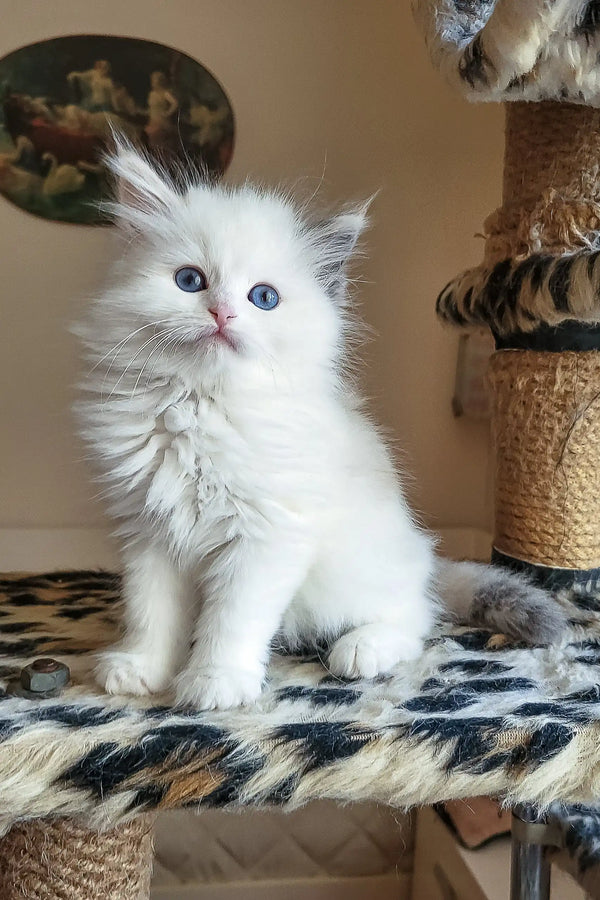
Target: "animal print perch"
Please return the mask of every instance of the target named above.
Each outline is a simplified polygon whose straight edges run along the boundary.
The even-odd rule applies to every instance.
[[[415,15],[424,33],[434,65],[471,100],[521,100],[536,101],[554,99],[600,106],[600,82],[597,59],[600,48],[600,3],[596,0],[458,0],[413,0]]]
[[[543,324],[555,326],[573,319],[596,324],[600,321],[600,252],[583,252],[557,257],[546,254],[534,254],[522,260],[505,259],[488,268],[483,266],[467,270],[451,281],[442,291],[437,299],[436,310],[441,319],[458,327],[487,325],[499,336],[520,332],[531,332]]]
[[[117,824],[143,810],[276,804],[291,809],[318,797],[352,802],[369,799],[403,807],[487,793],[513,801],[587,803],[597,798],[600,769],[600,696],[597,673],[600,662],[600,612],[563,601],[572,622],[562,647],[526,650],[481,630],[445,627],[433,636],[422,658],[374,681],[346,682],[330,676],[317,657],[274,657],[263,698],[253,707],[220,713],[171,708],[167,695],[145,700],[104,696],[90,679],[90,652],[114,640],[119,601],[119,578],[99,572],[66,572],[35,576],[5,576],[0,582],[0,677],[4,688],[33,657],[52,656],[70,665],[74,682],[59,699],[32,701],[3,692],[0,719],[0,825],[3,831],[17,820],[58,814],[73,817],[94,828]],[[594,858],[592,849],[584,852],[587,865]]]

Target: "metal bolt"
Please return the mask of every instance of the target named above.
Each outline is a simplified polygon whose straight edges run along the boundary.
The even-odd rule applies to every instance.
[[[37,672],[41,672],[48,673],[53,672],[60,668],[61,664],[51,658],[40,658],[35,660],[30,664],[31,668]]]
[[[50,658],[41,658],[35,660],[20,671],[20,684],[24,691],[37,696],[58,694],[70,681],[70,671],[67,665]]]

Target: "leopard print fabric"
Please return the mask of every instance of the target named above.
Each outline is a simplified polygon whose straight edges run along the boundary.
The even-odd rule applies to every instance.
[[[105,572],[58,572],[44,575],[7,575],[0,582],[0,828],[6,829],[19,819],[65,814],[96,828],[114,825],[144,810],[156,809],[280,805],[291,809],[319,797],[345,802],[367,800],[405,807],[482,794],[500,795],[506,802],[531,801],[547,806],[564,822],[567,847],[588,868],[600,858],[598,814],[593,808],[600,771],[600,612],[587,596],[585,609],[563,596],[571,626],[561,646],[527,649],[486,631],[446,626],[436,630],[419,662],[401,665],[391,674],[373,681],[345,682],[328,674],[319,651],[296,657],[274,654],[263,696],[254,707],[219,712],[173,707],[169,695],[146,698],[108,697],[93,683],[93,652],[117,638],[120,578]],[[67,663],[72,671],[72,683],[55,699],[33,700],[13,695],[11,686],[24,665],[46,655]]]

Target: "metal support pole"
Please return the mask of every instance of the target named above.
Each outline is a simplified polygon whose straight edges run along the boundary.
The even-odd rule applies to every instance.
[[[511,887],[510,900],[550,900],[550,864],[546,851],[549,846],[561,846],[561,838],[559,830],[537,813],[535,807],[529,804],[517,804],[512,811]]]

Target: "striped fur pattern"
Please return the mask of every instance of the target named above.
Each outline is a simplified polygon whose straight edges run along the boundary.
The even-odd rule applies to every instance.
[[[590,323],[600,323],[600,251],[583,251],[561,256],[534,254],[523,260],[504,259],[489,269],[479,267],[467,270],[455,278],[441,291],[436,304],[437,313],[445,321],[458,327],[487,325],[498,335],[532,331],[542,324],[555,325],[574,319]]]
[[[517,100],[539,101],[550,99],[600,105],[600,74],[597,61],[600,50],[600,1],[594,0],[467,0],[412,0],[415,16],[424,33],[433,62],[447,80],[459,88],[469,99],[494,101]]]
[[[273,657],[267,688],[255,706],[220,712],[172,708],[170,696],[135,698],[102,695],[91,676],[91,652],[114,640],[120,602],[120,580],[112,574],[93,572],[61,572],[36,576],[5,576],[0,582],[1,715],[0,720],[0,830],[8,829],[16,820],[59,814],[71,816],[92,827],[106,827],[126,820],[142,810],[277,805],[290,809],[321,797],[347,802],[367,799],[402,807],[491,792],[514,801],[585,803],[594,799],[600,773],[600,697],[597,674],[600,663],[600,603],[587,595],[584,608],[565,597],[559,598],[571,621],[562,645],[528,650],[488,631],[446,626],[438,629],[418,661],[398,666],[391,675],[368,681],[346,681],[331,676],[322,664],[322,655]],[[31,658],[50,655],[67,663],[73,671],[72,685],[58,698],[37,702],[6,694],[7,684]],[[566,827],[571,853],[589,868],[600,847],[599,831],[585,824],[598,818],[593,809],[561,809],[573,819]],[[581,822],[581,840],[574,822]]]

